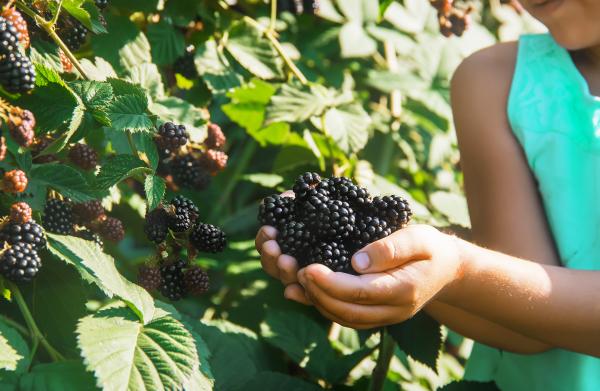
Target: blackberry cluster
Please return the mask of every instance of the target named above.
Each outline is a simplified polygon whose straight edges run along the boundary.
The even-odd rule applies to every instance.
[[[35,85],[35,72],[32,64],[29,58],[17,51],[4,55],[0,61],[0,83],[9,93],[24,93],[32,90]]]
[[[186,78],[191,80],[199,77],[195,64],[194,60],[195,54],[195,48],[192,44],[186,48],[185,52],[182,56],[177,59],[173,65],[173,69],[175,73],[178,73]]]
[[[464,9],[458,9],[455,5],[453,0],[430,0],[432,6],[437,10],[440,33],[446,37],[450,37],[453,35],[461,37],[470,25],[470,14],[472,10],[470,6],[468,6]]]
[[[72,206],[70,202],[53,198],[46,201],[43,214],[43,226],[47,231],[63,235],[70,235],[73,231],[74,225],[72,209]]]
[[[349,178],[337,177],[322,179],[318,174],[309,172],[300,176],[293,185],[294,197],[285,197],[274,195],[265,198],[259,208],[258,219],[261,224],[274,226],[279,231],[277,239],[283,253],[296,257],[301,267],[314,263],[321,263],[336,271],[353,273],[350,260],[353,254],[366,245],[389,235],[407,224],[412,214],[407,201],[398,196],[371,197],[367,190],[356,185]]]
[[[35,117],[31,111],[22,109],[14,106],[10,108],[7,123],[11,136],[17,144],[24,147],[28,147],[32,144],[35,135],[34,130],[36,123]]]
[[[77,143],[70,148],[68,155],[72,163],[84,170],[91,170],[95,169],[98,163],[98,155],[96,151],[86,144],[81,143]]]
[[[30,38],[27,23],[22,14],[13,7],[4,7],[2,11],[1,16],[11,23],[17,31],[17,36],[18,40],[25,49],[29,48],[30,44]]]

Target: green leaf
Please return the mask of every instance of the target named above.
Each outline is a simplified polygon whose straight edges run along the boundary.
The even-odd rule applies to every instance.
[[[254,75],[260,78],[265,79],[283,78],[283,65],[281,59],[269,41],[262,37],[262,32],[252,25],[245,21],[241,21],[234,24],[229,31],[229,37],[226,43],[226,48],[231,55],[246,69]]]
[[[76,81],[69,84],[74,92],[78,95],[86,109],[85,116],[92,116],[97,121],[103,125],[110,126],[110,120],[107,115],[107,110],[113,98],[113,92],[112,87],[109,83],[94,81]]]
[[[96,34],[101,33],[106,33],[107,31],[103,24],[100,22],[99,13],[92,0],[63,0],[62,5],[63,9],[82,23],[83,25]]]
[[[38,183],[56,190],[66,197],[70,198],[76,202],[82,202],[91,200],[97,198],[98,193],[94,192],[84,176],[78,171],[72,167],[61,164],[46,164],[36,166],[32,169],[29,175],[31,181]]]
[[[284,178],[281,176],[276,174],[258,173],[253,174],[248,174],[244,175],[241,179],[269,188],[274,188],[284,182]]]
[[[270,105],[267,109],[266,118],[267,116],[267,123],[280,122],[301,122],[306,120],[313,116],[317,116],[324,112],[327,107],[333,103],[332,94],[320,86],[312,86],[314,87],[284,84],[276,94],[272,96]]]
[[[434,207],[436,209],[447,217],[450,223],[457,224],[463,227],[470,227],[470,220],[467,203],[465,198],[463,195],[441,191],[437,191],[430,195],[430,201]]]
[[[127,389],[144,390],[181,389],[183,384],[188,380],[199,363],[193,337],[180,322],[170,316],[161,314],[144,325],[138,322],[130,311],[124,308],[110,308],[81,319],[77,328],[78,342],[87,368],[95,373],[98,386],[110,390],[123,390]]]
[[[202,112],[199,108],[180,98],[171,96],[156,100],[150,107],[150,111],[164,121],[169,121],[185,125],[188,131],[191,133],[192,139],[194,139],[194,132],[200,132],[200,128],[204,125],[206,121]]]
[[[140,85],[126,80],[115,78],[108,78],[107,81],[113,89],[113,93],[115,97],[118,97],[126,95],[134,95],[139,96],[140,99],[147,101],[147,97],[146,92]]]
[[[264,371],[258,373],[244,388],[245,391],[277,391],[281,390],[292,391],[313,391],[324,390],[315,384],[306,382],[298,378],[275,372]]]
[[[225,57],[219,52],[217,43],[212,39],[205,42],[204,44],[197,47],[194,61],[198,72],[212,91],[216,93],[224,93],[241,84],[242,80],[241,76],[234,72],[233,69]]]
[[[155,64],[144,63],[134,66],[129,72],[128,80],[138,85],[147,91],[152,99],[157,99],[161,98],[165,95],[164,86],[161,78],[161,74],[158,68]]]
[[[331,136],[341,150],[347,153],[355,153],[363,149],[367,142],[369,137],[368,130],[371,124],[371,119],[360,104],[357,103],[329,109],[324,116],[325,133]]]
[[[30,373],[25,374],[21,379],[19,385],[19,389],[23,391],[53,391],[57,390],[66,391],[96,390],[94,378],[92,374],[86,371],[84,366],[79,361],[67,361],[63,362],[58,362],[47,364],[39,364],[33,367]]]
[[[440,388],[439,391],[498,391],[501,389],[493,382],[488,382],[466,381],[461,381],[453,382],[447,385]]]
[[[15,371],[17,367],[17,363],[24,357],[19,355],[15,349],[11,345],[7,339],[3,334],[3,331],[0,327],[0,369]],[[2,329],[9,326],[2,325]]]
[[[135,156],[131,155],[117,155],[108,159],[104,165],[101,168],[96,179],[96,187],[99,189],[106,190],[125,179],[140,173],[152,173],[152,170],[146,166],[144,162]]]
[[[145,153],[148,160],[153,170],[156,171],[159,161],[159,156],[157,148],[155,143],[153,139],[150,134],[145,133],[141,133],[137,135],[141,138],[141,151]]]
[[[367,57],[373,55],[377,50],[377,42],[367,34],[361,23],[357,22],[349,22],[341,28],[339,37],[342,57],[346,58],[361,57]]]
[[[171,25],[163,20],[158,23],[148,25],[147,30],[147,36],[150,43],[153,62],[158,65],[168,65],[173,64],[176,59],[184,53],[185,49],[185,41],[182,33]]]
[[[145,180],[144,186],[147,200],[148,204],[148,210],[153,210],[159,205],[163,198],[165,193],[166,187],[165,181],[160,177],[153,175],[148,175]]]
[[[2,320],[2,316],[0,316],[0,342],[0,346],[0,367],[4,367],[7,369],[0,369],[0,389],[10,389],[11,386],[15,388],[21,375],[27,371],[31,362],[31,356],[29,348],[27,344],[19,332],[11,326]],[[14,367],[11,363],[16,360],[16,364]],[[6,340],[8,343],[8,349],[6,346]]]
[[[227,94],[231,102],[222,106],[222,110],[230,119],[246,129],[250,132],[257,132],[263,124],[266,106],[275,92],[275,88],[269,83],[257,79],[253,79],[248,83],[235,89]]]
[[[116,78],[117,75],[112,65],[101,57],[95,57],[93,62],[92,60],[86,58],[80,59],[80,64],[86,74],[91,80],[100,81],[105,81],[109,78]]]
[[[124,95],[116,97],[107,109],[108,118],[110,119],[112,128],[119,131],[127,131],[138,132],[142,131],[147,132],[153,129],[154,125],[147,113],[148,103],[147,99],[136,94]]]
[[[410,91],[427,88],[425,81],[417,76],[409,70],[404,70],[397,72],[378,70],[369,70],[365,82],[370,86],[377,89],[382,92],[386,93],[390,93],[393,91]]]
[[[408,321],[395,325],[386,327],[390,334],[398,344],[399,348],[416,360],[430,367],[435,371],[436,369],[436,363],[442,344],[442,336],[440,324],[423,312],[420,312]]]
[[[85,280],[96,285],[109,297],[118,296],[128,304],[145,323],[152,319],[154,312],[153,298],[142,288],[125,279],[117,270],[113,258],[103,252],[101,248],[93,242],[71,236],[56,235],[48,233],[49,251],[65,262],[75,267]]]

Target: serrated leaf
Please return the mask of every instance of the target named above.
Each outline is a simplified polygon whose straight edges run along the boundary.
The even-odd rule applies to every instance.
[[[22,377],[19,384],[19,390],[26,391],[54,391],[56,390],[67,391],[96,390],[94,378],[92,374],[86,371],[81,362],[77,361],[65,361],[46,364],[39,364],[33,367],[31,371]]]
[[[63,0],[62,5],[63,9],[83,24],[87,28],[96,34],[101,33],[106,33],[107,31],[103,24],[100,22],[98,9],[95,6],[93,1],[89,0]]]
[[[144,187],[148,204],[148,210],[153,210],[159,205],[163,198],[165,193],[166,187],[165,181],[160,177],[153,175],[148,175],[145,180]]]
[[[193,338],[181,323],[170,316],[160,315],[144,325],[140,324],[129,310],[122,308],[114,308],[100,311],[93,315],[83,318],[79,323],[77,330],[79,346],[87,368],[95,373],[99,387],[115,391],[132,389],[137,390],[170,390],[181,389],[183,384],[189,379],[199,362]]]
[[[430,201],[436,209],[447,217],[450,223],[457,224],[463,227],[469,228],[471,226],[467,202],[463,195],[441,191],[437,191],[430,195]]]
[[[117,270],[113,258],[103,252],[101,248],[93,242],[71,236],[65,236],[47,233],[50,251],[62,260],[75,267],[85,280],[96,285],[109,297],[117,296],[126,302],[144,322],[148,322],[152,319],[154,312],[153,298],[142,288],[125,279]]]
[[[194,59],[195,65],[199,75],[201,75],[209,88],[216,93],[224,93],[235,87],[239,86],[242,82],[242,77],[235,72],[225,57],[219,53],[215,40],[209,40],[197,47]]]
[[[194,140],[194,132],[198,133],[206,121],[202,112],[199,108],[180,98],[171,96],[155,100],[150,107],[150,111],[164,121],[169,121],[185,125]]]
[[[128,80],[140,86],[147,91],[152,99],[159,99],[165,96],[164,86],[161,78],[161,74],[158,68],[155,64],[144,63],[134,66],[129,72]]]
[[[322,87],[318,86],[314,87],[284,84],[275,95],[272,96],[270,105],[268,106],[266,114],[266,123],[281,122],[301,122],[306,120],[313,116],[317,116],[324,112],[328,105],[333,103],[332,98],[330,93]]]
[[[369,137],[368,130],[371,124],[371,120],[369,116],[359,103],[329,109],[325,114],[324,119],[324,123],[325,127],[324,132],[332,137],[340,149],[347,153],[355,153],[363,149],[367,142]]]
[[[173,26],[162,19],[159,23],[151,24],[147,26],[147,36],[150,43],[153,62],[159,65],[166,65],[173,64],[176,59],[184,53],[185,49],[185,42],[183,34]]]
[[[101,81],[105,81],[109,78],[116,78],[117,75],[111,64],[102,58],[100,57],[95,57],[93,62],[86,58],[80,60],[80,64],[88,77],[92,80]]]
[[[239,87],[227,94],[231,102],[222,106],[222,110],[230,119],[246,129],[250,132],[258,131],[263,124],[264,120],[266,106],[275,92],[275,88],[268,83],[254,78],[252,81]]]
[[[110,85],[113,89],[113,93],[115,97],[127,95],[136,95],[140,97],[140,99],[147,99],[146,95],[146,91],[138,84],[134,83],[130,81],[111,77],[106,80]]]
[[[423,312],[420,312],[408,321],[395,325],[387,327],[388,332],[398,344],[399,348],[416,360],[428,366],[436,372],[436,363],[442,344],[442,336],[440,324]]]
[[[350,22],[341,27],[339,37],[342,57],[346,58],[363,57],[367,57],[373,55],[377,50],[377,42],[367,34],[361,23],[357,22]]]
[[[2,316],[0,316],[0,340],[5,342],[0,342],[0,366],[6,369],[0,369],[0,389],[16,389],[19,378],[23,373],[27,372],[31,362],[31,358],[30,349],[20,333],[11,326],[2,320]],[[9,348],[6,348],[6,341],[8,341]],[[16,357],[16,365],[12,365]]]
[[[296,377],[289,376],[281,373],[266,371],[258,373],[244,388],[245,391],[277,391],[281,390],[292,391],[313,391],[324,390],[315,384],[304,381]]]
[[[106,112],[109,105],[113,97],[113,92],[112,87],[109,83],[94,81],[76,81],[69,84],[73,90],[80,98],[86,109],[86,116],[91,115],[97,121],[106,126],[110,126],[110,120]]]
[[[107,115],[111,122],[111,127],[116,130],[120,131],[145,132],[149,131],[153,128],[153,124],[150,118],[146,112],[148,107],[147,99],[137,94],[132,94],[128,95],[123,95],[116,97],[107,109]]]
[[[148,168],[144,162],[138,158],[132,155],[117,155],[108,159],[105,164],[101,168],[97,176],[95,185],[99,189],[106,190],[125,179],[139,173],[152,173],[152,170]]]
[[[158,150],[154,141],[151,135],[146,133],[142,133],[137,135],[141,138],[141,149],[145,154],[151,166],[155,172],[158,167],[159,161],[159,157]]]
[[[30,180],[59,191],[64,196],[70,198],[76,202],[82,202],[91,200],[97,198],[98,193],[94,192],[84,176],[78,171],[72,167],[61,164],[47,164],[35,166],[29,174]]]
[[[246,69],[254,75],[263,79],[283,78],[283,65],[280,57],[272,46],[270,42],[262,37],[262,32],[252,25],[245,21],[241,21],[234,24],[229,31],[229,37],[225,46],[229,53]]]
[[[19,355],[15,349],[11,345],[7,339],[3,334],[2,326],[0,329],[0,369],[15,371],[17,367],[17,363],[24,357]]]

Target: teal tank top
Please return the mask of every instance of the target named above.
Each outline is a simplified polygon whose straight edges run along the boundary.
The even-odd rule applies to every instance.
[[[524,151],[529,165],[537,181],[550,227],[556,243],[563,266],[575,269],[600,270],[600,131],[600,98],[592,96],[586,81],[575,65],[567,51],[556,43],[549,34],[523,36],[520,40],[515,71],[508,102],[508,118],[513,131]],[[518,391],[600,391],[600,359],[557,349],[534,355],[520,355],[498,350],[476,343],[467,366],[465,377],[472,380],[486,381],[494,380],[501,390]]]

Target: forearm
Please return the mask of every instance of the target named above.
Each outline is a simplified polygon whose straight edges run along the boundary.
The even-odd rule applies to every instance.
[[[600,357],[600,272],[575,270],[556,266],[549,266],[523,260],[481,248],[458,239],[463,266],[462,277],[441,294],[439,300],[514,331],[519,334],[530,337],[550,345]]]
[[[425,311],[432,317],[449,328],[466,337],[470,338],[487,345],[515,353],[526,354],[530,354],[539,353],[548,350],[551,346],[520,334],[490,321],[471,314],[462,309],[438,301],[434,301],[425,306]]]

